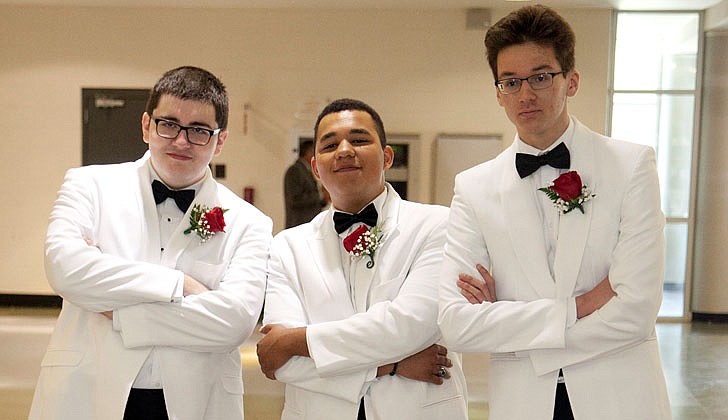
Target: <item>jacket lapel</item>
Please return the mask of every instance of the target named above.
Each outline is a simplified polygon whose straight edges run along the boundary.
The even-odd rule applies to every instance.
[[[330,208],[327,212],[314,220],[316,235],[308,239],[309,248],[312,255],[312,259],[321,274],[322,284],[328,294],[332,297],[330,306],[338,306],[337,302],[348,302],[347,306],[338,308],[333,312],[340,312],[347,316],[354,314],[354,306],[352,302],[342,267],[340,246],[342,246],[341,241],[333,226],[333,209]],[[334,309],[329,307],[326,311]]]
[[[537,209],[531,183],[519,177],[515,167],[516,142],[514,141],[509,149],[509,153],[504,156],[504,168],[502,172],[500,200],[507,230],[510,236],[511,245],[519,263],[528,280],[539,295],[545,298],[554,297],[555,291],[554,280],[550,275],[542,223],[542,219]]]
[[[146,262],[155,263],[159,264],[160,258],[160,248],[159,250],[160,239],[159,218],[151,187],[151,176],[148,161],[150,155],[148,150],[143,157],[137,161],[136,170],[139,182],[139,188],[140,194],[135,195],[137,210],[134,214],[143,215],[139,221],[142,233],[141,237],[146,239],[140,244],[133,245],[139,247],[139,258]]]
[[[559,216],[559,228],[554,263],[554,274],[557,281],[557,298],[567,298],[573,295],[592,219],[594,200],[599,197],[595,197],[583,205],[584,215],[577,209]],[[570,170],[579,172],[583,185],[590,186],[592,193],[596,193],[596,181],[593,176],[594,170],[594,165],[598,164],[594,158],[594,145],[590,135],[581,124],[575,120],[574,140],[571,145],[571,153],[572,161]]]
[[[388,184],[386,184],[387,192],[387,197],[382,209],[382,213],[379,217],[378,224],[382,229],[382,246],[375,252],[374,259],[374,266],[371,268],[367,268],[368,257],[361,258],[356,264],[356,284],[354,285],[355,295],[355,304],[357,312],[364,312],[368,309],[370,290],[376,274],[383,263],[385,263],[382,256],[393,240],[399,235],[398,224],[398,216],[401,199],[394,189]]]
[[[184,232],[190,225],[189,218],[193,207],[197,204],[211,208],[220,205],[217,196],[217,186],[208,168],[205,178],[194,200],[186,212],[180,223],[172,234],[168,242],[165,246],[165,251],[162,258],[162,264],[169,267],[175,267],[178,260],[192,240],[200,241],[200,239],[193,231],[186,235]]]

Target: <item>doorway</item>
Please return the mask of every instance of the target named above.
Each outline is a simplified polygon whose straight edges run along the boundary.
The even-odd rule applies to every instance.
[[[148,89],[84,89],[82,91],[82,112],[83,124],[82,137],[83,141],[82,150],[82,165],[118,163],[138,160],[148,148],[142,139],[141,128],[141,118],[144,111],[149,93]]]

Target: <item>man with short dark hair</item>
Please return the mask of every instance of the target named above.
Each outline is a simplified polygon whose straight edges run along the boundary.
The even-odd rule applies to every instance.
[[[50,285],[65,301],[44,358],[29,419],[105,420],[134,419],[243,419],[243,390],[239,346],[251,333],[259,317],[265,291],[265,271],[272,226],[270,219],[212,178],[208,163],[220,153],[227,139],[228,97],[222,82],[208,71],[194,67],[182,67],[166,72],[151,91],[141,122],[142,136],[150,150],[138,161],[119,164],[88,166],[69,170],[51,213],[45,247],[46,271]]]
[[[568,113],[567,100],[578,92],[580,76],[574,61],[575,36],[567,22],[552,9],[537,4],[519,9],[492,25],[485,37],[488,60],[494,75],[497,100],[518,131],[512,146],[494,159],[463,172],[456,177],[441,280],[439,324],[448,347],[459,352],[491,352],[489,399],[490,420],[557,420],[671,419],[670,409],[654,328],[661,300],[664,260],[663,227],[654,149],[607,138],[588,129]]]
[[[284,190],[286,222],[286,228],[293,227],[310,221],[327,205],[327,201],[323,198],[316,180],[311,169],[311,160],[314,154],[314,145],[312,140],[304,140],[299,147],[299,157],[287,170],[284,177]]]
[[[309,223],[276,234],[271,246],[263,332],[267,335],[258,343],[258,356],[265,376],[286,383],[283,419],[351,420],[360,419],[422,420],[433,419],[463,420],[467,418],[466,387],[459,357],[437,343],[440,337],[437,327],[437,278],[442,257],[447,209],[441,206],[419,204],[403,200],[385,180],[385,171],[393,164],[394,152],[387,144],[381,117],[369,106],[359,100],[341,99],[331,103],[321,112],[315,126],[315,154],[312,163],[314,173],[331,194],[332,208],[320,214]]]

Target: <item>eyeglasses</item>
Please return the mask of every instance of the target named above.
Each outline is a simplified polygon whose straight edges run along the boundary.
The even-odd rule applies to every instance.
[[[201,127],[191,126],[183,126],[175,122],[159,118],[153,118],[156,126],[156,133],[161,137],[168,139],[176,139],[180,132],[184,130],[186,134],[186,138],[189,143],[200,146],[206,146],[210,141],[211,137],[217,134],[221,131],[221,127],[213,130]]]
[[[527,81],[532,90],[542,90],[551,87],[553,83],[553,78],[555,75],[568,73],[565,71],[561,71],[559,72],[546,72],[532,75],[526,78],[508,78],[495,81],[495,85],[501,93],[508,94],[513,94],[519,92],[523,81]]]

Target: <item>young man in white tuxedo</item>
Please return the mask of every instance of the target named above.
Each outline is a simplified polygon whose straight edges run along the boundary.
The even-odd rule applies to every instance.
[[[272,227],[270,219],[212,178],[208,165],[227,141],[228,99],[224,86],[217,77],[198,67],[182,67],[166,72],[151,91],[141,122],[143,138],[150,150],[136,162],[69,169],[50,216],[45,249],[46,271],[50,285],[63,299],[63,307],[44,358],[29,418],[34,419],[112,420],[127,419],[243,419],[243,390],[239,345],[251,334],[261,311],[265,287],[265,272]]]
[[[497,100],[518,131],[513,144],[496,158],[458,174],[451,208],[441,281],[439,323],[446,343],[451,350],[465,352],[491,352],[489,403],[491,420],[540,420],[563,419],[592,420],[634,419],[667,420],[671,415],[654,329],[661,298],[664,261],[663,240],[664,217],[661,211],[654,149],[608,138],[590,130],[568,114],[567,99],[577,93],[580,78],[574,62],[575,35],[565,20],[549,7],[527,6],[506,16],[488,30],[485,38],[488,60],[494,76]]]
[[[361,100],[341,99],[331,103],[321,112],[315,126],[315,154],[311,161],[313,172],[330,194],[333,206],[308,223],[280,232],[271,243],[263,332],[267,335],[258,343],[258,356],[265,376],[286,383],[283,419],[374,420],[467,419],[466,389],[459,356],[439,344],[440,334],[437,328],[437,281],[445,236],[447,208],[404,201],[384,179],[385,170],[392,165],[394,154],[386,139],[381,117]]]

